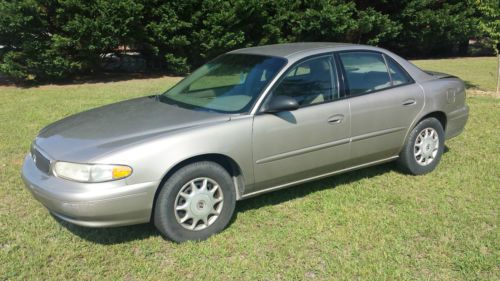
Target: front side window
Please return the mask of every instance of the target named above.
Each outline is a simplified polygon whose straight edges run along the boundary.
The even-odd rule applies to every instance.
[[[392,86],[391,81],[384,58],[382,54],[369,52],[347,52],[338,54],[345,70],[348,89],[351,95],[361,94],[390,87]]]
[[[160,101],[178,106],[196,110],[222,112],[223,113],[243,113],[249,110],[264,88],[287,62],[284,58],[244,54],[226,54],[204,65],[159,97]]]
[[[289,70],[284,76],[272,93],[271,96],[277,96],[282,95],[291,97],[297,100],[300,106],[304,106],[321,103],[337,99],[339,94],[337,85],[336,72],[331,56],[314,58],[301,63]]]

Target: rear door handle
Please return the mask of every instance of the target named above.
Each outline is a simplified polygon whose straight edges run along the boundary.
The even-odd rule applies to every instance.
[[[338,124],[342,123],[343,119],[344,119],[344,115],[340,114],[335,114],[337,115],[334,115],[328,118],[327,122],[330,124],[335,125],[333,124]]]
[[[412,98],[407,100],[406,100],[401,104],[404,106],[409,106],[414,105],[416,104],[416,100]]]

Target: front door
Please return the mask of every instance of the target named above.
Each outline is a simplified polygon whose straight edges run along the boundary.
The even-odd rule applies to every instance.
[[[270,100],[273,96],[284,95],[292,97],[300,104],[300,109],[271,114],[263,113],[255,115],[253,126],[253,154],[255,182],[252,192],[327,173],[337,169],[350,158],[349,141],[350,119],[349,104],[347,100],[339,100],[338,78],[332,56],[328,55],[306,60],[291,68],[275,86],[266,100]]]

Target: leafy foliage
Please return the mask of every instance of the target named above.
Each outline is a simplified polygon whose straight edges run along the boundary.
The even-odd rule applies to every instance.
[[[479,30],[482,34],[484,36],[490,39],[492,43],[492,47],[496,50],[497,55],[500,51],[500,0],[476,0],[477,10],[477,16],[481,18],[479,25]]]
[[[134,44],[137,34],[143,26],[141,22],[143,6],[132,0],[116,1],[94,0],[90,1],[68,0],[54,1],[46,0],[19,0],[11,1],[1,0],[0,5],[0,45],[4,45],[3,54],[0,58],[0,71],[22,80],[32,80],[57,79],[80,73],[98,71],[103,54],[113,51],[117,46]]]
[[[130,50],[138,52],[146,61],[146,70],[183,74],[224,52],[237,48],[265,44],[304,41],[338,41],[379,45],[411,57],[445,55],[455,52],[463,53],[467,51],[468,39],[476,37],[488,37],[498,44],[499,32],[499,0],[456,0],[446,1],[424,0],[350,0],[233,0],[229,1],[213,0],[186,0],[182,1],[138,0],[109,1],[103,0],[0,0],[0,50],[0,72],[21,80],[53,80],[101,71],[105,55]]]

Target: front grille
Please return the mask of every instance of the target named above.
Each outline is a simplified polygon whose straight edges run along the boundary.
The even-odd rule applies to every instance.
[[[50,160],[45,157],[36,147],[32,146],[31,151],[31,155],[36,167],[41,171],[47,174],[49,174],[50,170]]]

